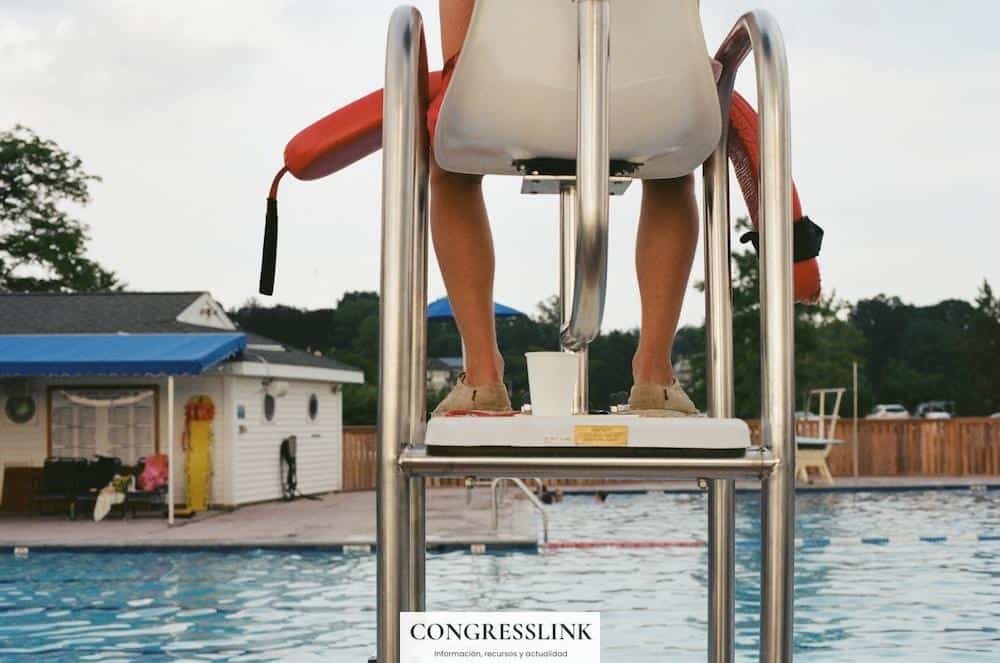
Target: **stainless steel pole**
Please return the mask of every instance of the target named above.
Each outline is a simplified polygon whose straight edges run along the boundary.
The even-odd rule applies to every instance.
[[[414,317],[415,233],[421,213],[421,169],[421,139],[425,123],[420,81],[426,67],[422,20],[417,9],[403,6],[392,12],[387,37],[383,123],[382,267],[380,301],[379,403],[377,421],[377,656],[378,663],[399,663],[399,612],[409,605],[409,484],[398,463],[399,454],[410,438],[413,422],[423,414],[410,412],[414,400],[410,389],[414,371],[413,324]]]
[[[734,416],[734,390],[732,316],[732,282],[731,273],[729,189],[726,122],[724,118],[720,143],[703,167],[704,194],[706,329],[706,351],[708,383],[708,416],[727,418]],[[735,562],[735,488],[733,480],[715,479],[709,482],[709,530],[708,534],[709,626],[708,658],[711,663],[732,663],[734,658]]]
[[[560,305],[560,328],[564,328],[570,320],[572,307],[570,299],[574,286],[576,259],[577,214],[577,189],[575,183],[567,182],[560,187],[560,287],[559,291]],[[588,360],[589,354],[587,346],[575,351],[563,344],[562,349],[577,355],[578,365],[573,414],[586,414],[589,410],[589,367]]]
[[[415,185],[413,189],[413,235],[411,331],[410,420],[409,443],[417,447],[423,446],[426,427],[427,324],[428,189],[429,157],[426,114],[420,112],[415,139]],[[409,611],[423,611],[425,607],[426,494],[425,478],[421,477],[409,477],[409,536],[408,540],[409,576]],[[424,99],[420,99],[419,108],[424,108]]]
[[[408,601],[407,610],[414,612],[421,612],[425,610],[426,578],[425,564],[426,560],[426,489],[425,478],[413,476],[408,478],[407,482],[409,491],[408,555],[408,580],[409,584],[407,594]]]
[[[762,485],[761,660],[770,663],[787,663],[793,657],[794,505],[795,441],[794,436],[794,339],[792,285],[792,214],[789,98],[787,64],[783,40],[777,24],[768,12],[754,11],[741,17],[720,48],[715,58],[724,65],[720,86],[729,99],[738,66],[751,49],[754,56],[760,117],[760,258],[762,357],[762,403],[761,422],[762,444],[771,449],[779,464]],[[722,110],[728,115],[728,100]]]
[[[755,58],[760,118],[760,260],[762,363],[762,438],[781,463],[763,484],[761,659],[770,663],[782,663],[793,660],[794,495],[795,449],[794,420],[794,346],[792,260],[792,204],[790,134],[790,111],[786,55],[780,30],[769,14],[762,12],[747,16],[751,41]]]
[[[564,347],[573,350],[584,349],[599,333],[606,290],[609,196],[608,91],[608,71],[610,23],[609,0],[576,0],[578,7],[577,176],[577,224],[574,281],[570,317],[561,334]]]
[[[168,525],[173,525],[175,521],[174,472],[175,467],[174,460],[174,418],[175,414],[174,410],[175,402],[174,377],[171,375],[167,377],[167,442],[168,464],[168,493],[167,497],[168,507]]]
[[[858,425],[858,361],[852,362],[853,376],[853,408],[852,431],[852,456],[853,476],[859,476],[859,463],[860,455],[859,448]]]

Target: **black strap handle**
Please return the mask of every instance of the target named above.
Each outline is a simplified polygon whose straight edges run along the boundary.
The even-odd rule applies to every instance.
[[[278,224],[277,202],[276,198],[268,198],[267,202],[261,267],[259,289],[260,294],[272,295],[274,290],[276,263]]]
[[[823,229],[812,221],[808,216],[804,216],[793,224],[793,262],[798,263],[818,256],[821,250],[824,233]],[[755,250],[759,252],[759,232],[751,231],[744,234],[739,238],[741,243],[751,242]]]

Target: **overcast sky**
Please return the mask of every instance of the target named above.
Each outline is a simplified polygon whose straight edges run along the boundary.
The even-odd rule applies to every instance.
[[[251,0],[180,2],[97,0],[4,0],[0,8],[0,128],[22,123],[83,157],[86,168],[104,179],[93,187],[93,202],[79,214],[92,228],[91,254],[137,290],[209,290],[227,307],[256,295],[265,195],[286,141],[304,125],[381,85],[386,21],[398,0]],[[785,31],[791,71],[794,172],[806,213],[828,231],[821,260],[826,290],[850,300],[885,292],[922,305],[950,297],[971,299],[984,276],[1000,287],[1000,230],[996,210],[1000,68],[1000,3],[992,1],[833,0],[702,1],[706,37],[712,51],[741,12],[756,6],[773,11]],[[345,291],[378,288],[380,156],[374,155],[328,179],[303,183],[287,177],[281,190],[281,236],[276,297],[262,300],[304,307],[332,307]],[[515,178],[488,178],[486,188],[498,253],[497,300],[527,311],[557,289],[557,199],[521,196]],[[613,200],[609,289],[605,328],[635,327],[640,315],[632,262],[639,187],[623,198]],[[439,66],[437,1],[421,0],[434,67]],[[704,302],[692,289],[685,304],[683,322],[700,323]],[[435,264],[431,266],[430,297],[445,294]],[[753,79],[748,70],[737,87],[752,94]],[[702,256],[698,253],[694,278],[700,278]],[[735,192],[734,213],[744,212]]]

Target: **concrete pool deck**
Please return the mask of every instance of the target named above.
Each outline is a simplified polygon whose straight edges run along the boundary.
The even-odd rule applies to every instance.
[[[271,502],[244,506],[231,511],[211,511],[189,520],[180,519],[171,527],[163,519],[152,517],[119,519],[114,515],[97,524],[85,518],[73,522],[65,516],[0,516],[0,553],[16,548],[64,550],[168,550],[172,549],[235,550],[258,548],[337,551],[372,551],[375,543],[375,492],[328,493],[317,499],[301,499],[291,502]],[[491,529],[491,496],[488,488],[473,489],[469,505],[463,488],[438,488],[429,490],[427,514],[428,549],[432,551],[465,550],[488,552],[538,549],[538,523],[532,505],[509,489],[501,510],[498,532]],[[1000,490],[1000,476],[937,477],[886,477],[839,478],[834,485],[798,485],[798,494],[857,491],[893,492],[919,490]],[[600,489],[614,494],[658,492],[667,493],[701,493],[694,481],[595,485],[563,487],[565,494],[591,495]],[[738,482],[736,490],[752,492],[760,489],[756,482]]]
[[[245,506],[231,511],[211,511],[189,520],[179,519],[170,527],[163,519],[150,517],[120,519],[114,514],[98,524],[84,517],[73,522],[65,516],[0,517],[0,551],[22,546],[31,549],[92,550],[111,549],[209,549],[286,548],[343,551],[371,550],[375,542],[375,491],[325,494],[318,499],[301,499],[290,502],[271,502]],[[466,490],[441,488],[428,491],[427,506],[428,550],[474,549],[492,552],[537,548],[537,524],[531,505],[524,499],[505,499],[500,513],[498,532],[491,529],[491,497],[489,489],[473,490],[470,505],[466,505]]]

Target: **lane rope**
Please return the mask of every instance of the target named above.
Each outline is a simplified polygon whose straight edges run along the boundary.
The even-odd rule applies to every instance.
[[[1000,534],[978,534],[903,536],[886,537],[882,536],[818,537],[804,537],[795,539],[796,548],[821,548],[833,546],[864,545],[910,545],[926,543],[966,544],[973,543],[1000,542]],[[707,544],[705,540],[691,539],[692,540],[634,541],[556,541],[538,545],[548,550],[628,549],[673,548],[705,548]],[[736,547],[745,548],[760,546],[759,540],[749,539],[742,539],[735,542]]]

